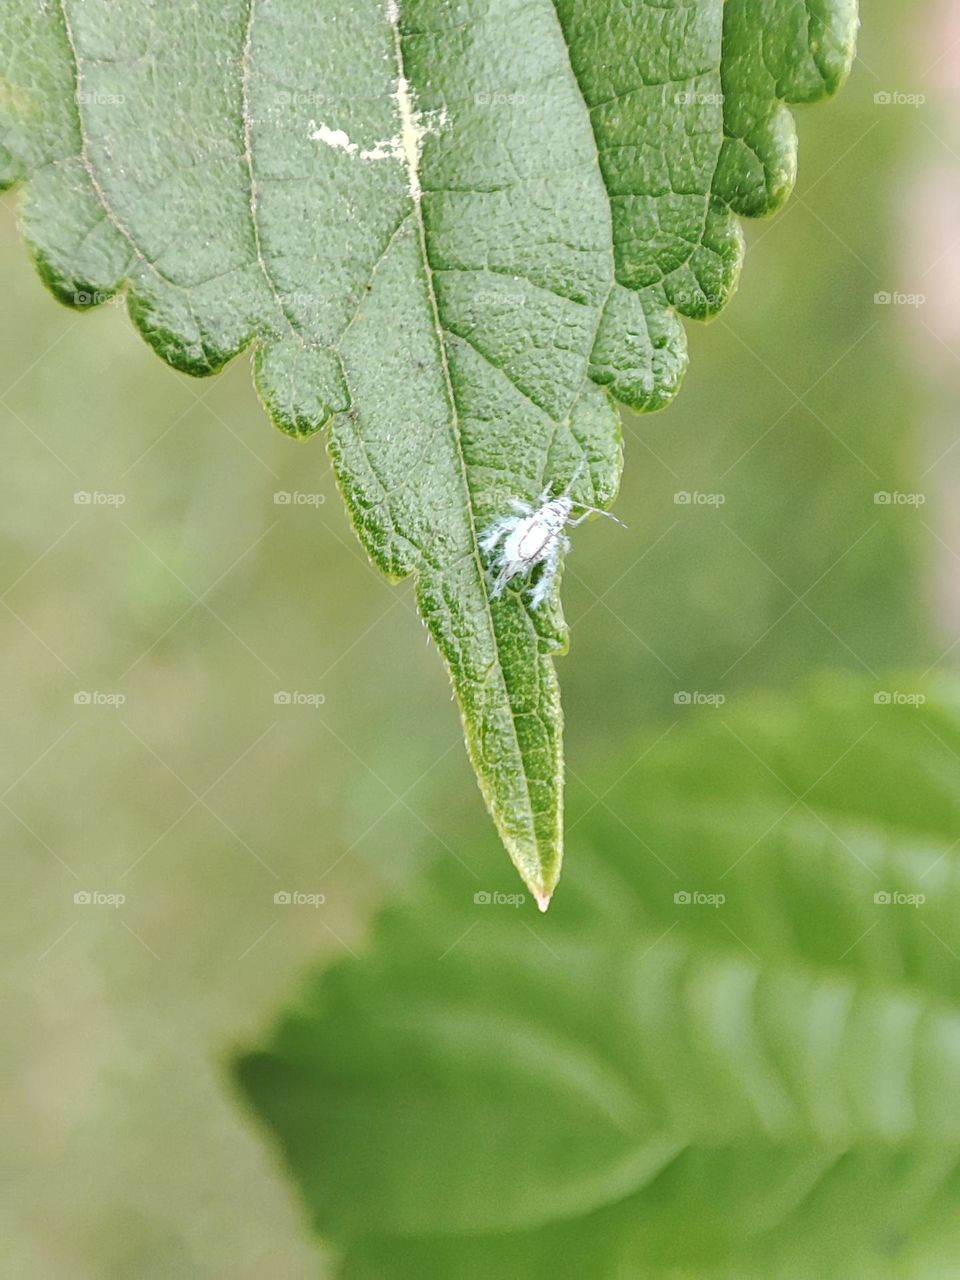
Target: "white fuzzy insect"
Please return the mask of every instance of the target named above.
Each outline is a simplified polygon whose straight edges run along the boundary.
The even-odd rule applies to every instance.
[[[566,527],[577,527],[591,514],[600,514],[623,524],[616,516],[578,501],[571,496],[571,489],[585,466],[582,461],[567,486],[560,495],[551,498],[552,485],[548,485],[540,496],[537,507],[516,499],[511,503],[517,515],[502,517],[493,522],[480,538],[481,551],[487,556],[496,551],[490,566],[496,574],[490,597],[497,598],[513,578],[522,574],[530,574],[537,565],[544,564],[544,569],[530,594],[531,607],[538,608],[548,596],[558,571],[562,555],[570,549],[570,542],[564,531]],[[582,513],[572,520],[571,515],[574,508],[580,508]]]

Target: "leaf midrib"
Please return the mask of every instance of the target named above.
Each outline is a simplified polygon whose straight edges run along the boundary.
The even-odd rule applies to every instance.
[[[449,419],[456,457],[465,496],[471,551],[489,631],[497,656],[497,679],[508,710],[513,742],[526,801],[526,819],[535,852],[540,853],[534,812],[526,764],[521,746],[515,711],[504,674],[503,655],[486,586],[484,568],[480,552],[475,510],[463,449],[458,409],[450,371],[432,268],[428,254],[426,229],[422,208],[422,196],[411,195],[425,283],[431,309],[432,325],[439,355],[449,410]],[[395,22],[391,17],[390,23],[394,46],[394,58],[398,79],[407,80],[403,52],[400,11],[397,6]]]

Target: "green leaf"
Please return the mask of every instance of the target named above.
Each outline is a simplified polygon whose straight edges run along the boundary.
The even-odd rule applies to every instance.
[[[621,445],[615,399],[641,411],[658,408],[675,392],[686,360],[680,316],[709,317],[730,298],[744,251],[737,217],[775,210],[793,184],[796,145],[788,104],[832,93],[850,66],[856,21],[854,0],[712,0],[610,5],[597,0],[466,0],[462,3],[269,0],[119,9],[111,0],[10,1],[4,23],[0,181],[29,180],[22,222],[43,279],[63,302],[84,308],[126,289],[133,322],[166,361],[190,374],[212,374],[246,345],[253,345],[257,388],[278,426],[303,437],[330,423],[330,452],[356,531],[373,560],[393,578],[416,574],[419,606],[452,676],[478,781],[505,844],[528,886],[545,908],[559,875],[562,852],[562,718],[552,658],[568,643],[557,591],[539,612],[516,590],[493,602],[477,536],[517,498],[535,501],[547,485],[563,486],[586,462],[575,496],[603,507],[618,491]]]
[[[954,687],[924,705],[876,702],[874,688],[839,678],[810,688],[803,696],[706,711],[688,727],[649,738],[600,776],[583,802],[565,892],[547,918],[500,900],[451,860],[378,922],[368,953],[315,978],[263,1047],[238,1062],[242,1088],[278,1142],[317,1228],[345,1250],[345,1277],[486,1279],[492,1276],[757,1280],[942,1276],[955,1264],[960,1163],[960,697]]]

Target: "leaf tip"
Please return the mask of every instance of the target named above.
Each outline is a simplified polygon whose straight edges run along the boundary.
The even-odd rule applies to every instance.
[[[552,896],[552,890],[548,891],[541,891],[533,890],[534,896],[538,907],[541,912],[545,913],[549,907]]]

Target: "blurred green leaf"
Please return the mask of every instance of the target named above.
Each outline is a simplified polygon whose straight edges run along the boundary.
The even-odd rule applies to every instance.
[[[62,302],[85,309],[128,287],[130,313],[144,336],[175,368],[209,374],[253,342],[257,387],[279,427],[307,436],[329,421],[337,475],[360,539],[376,563],[393,578],[416,574],[420,608],[452,675],[475,771],[502,838],[527,885],[545,907],[558,879],[562,854],[562,717],[551,656],[567,647],[557,591],[539,612],[517,591],[491,602],[477,535],[517,498],[531,499],[587,461],[586,501],[610,504],[620,479],[620,431],[613,397],[643,411],[661,406],[676,389],[686,357],[679,315],[708,317],[725,305],[743,259],[738,217],[765,214],[780,206],[795,180],[796,138],[786,102],[810,102],[834,90],[850,67],[856,21],[855,0],[734,0],[610,8],[599,0],[515,5],[503,0],[462,11],[424,0],[367,9],[354,3],[171,7],[148,16],[101,0],[46,6],[15,0],[5,28],[1,181],[31,178],[24,225],[43,277]]]
[[[926,703],[908,681],[882,690],[840,677],[810,687],[805,697],[707,709],[690,727],[650,739],[596,778],[596,790],[579,798],[575,861],[549,919],[478,882],[449,859],[409,901],[384,913],[367,954],[315,979],[264,1047],[239,1060],[241,1086],[279,1143],[319,1231],[343,1246],[348,1277],[673,1277],[745,1280],[828,1275],[844,1278],[939,1275],[960,1242],[952,1206],[960,1186],[960,863],[960,700],[950,689]]]

